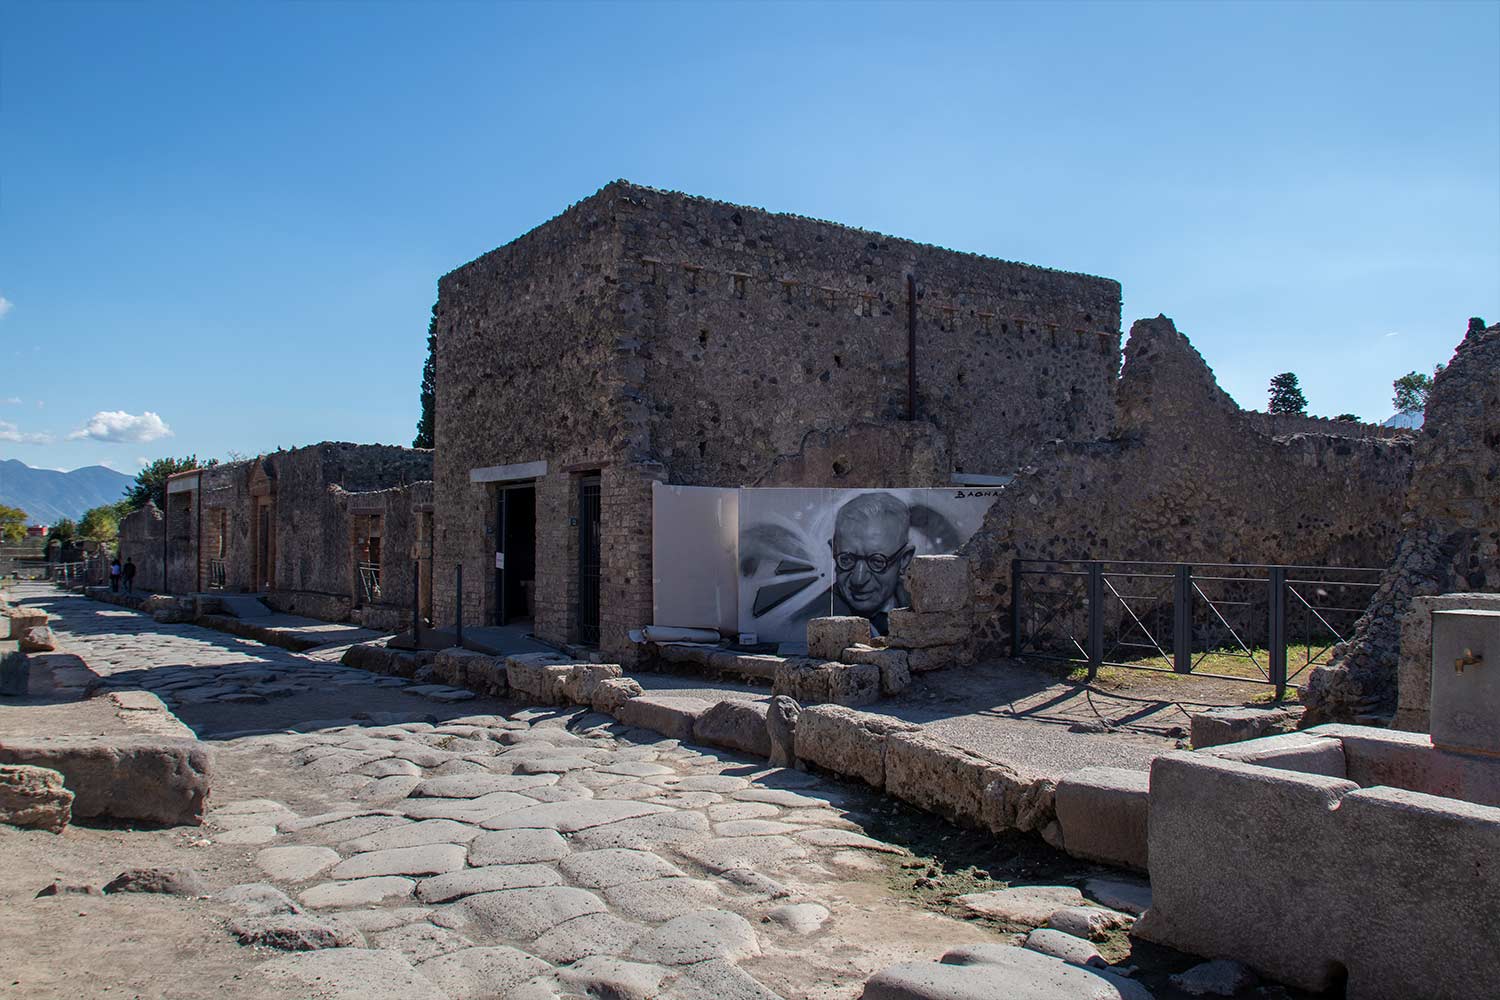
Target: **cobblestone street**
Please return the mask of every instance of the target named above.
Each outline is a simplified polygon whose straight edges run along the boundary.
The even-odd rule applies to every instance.
[[[872,973],[899,960],[932,958],[957,945],[1005,940],[998,932],[923,909],[889,887],[908,852],[863,834],[861,818],[882,801],[852,786],[696,749],[585,711],[530,710],[442,687],[418,686],[189,626],[159,624],[144,616],[71,596],[41,599],[65,648],[84,657],[111,687],[153,689],[215,749],[215,788],[192,866],[213,883],[195,913],[225,940],[241,940],[232,995],[442,998],[594,996],[688,998],[853,997]],[[15,996],[75,996],[79,969],[13,968]],[[121,852],[96,861],[101,879],[131,862],[131,840],[166,837],[165,831],[126,834]],[[145,911],[173,900],[138,895],[106,897],[92,909]],[[283,954],[256,946],[290,939],[355,946]],[[81,956],[94,982],[108,984],[112,973],[101,953]]]

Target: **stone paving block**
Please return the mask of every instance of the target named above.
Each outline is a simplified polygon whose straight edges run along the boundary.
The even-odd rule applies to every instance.
[[[413,879],[399,876],[378,877],[354,879],[350,881],[322,883],[300,893],[298,897],[302,904],[314,909],[374,905],[389,899],[411,897],[416,884]]]
[[[263,849],[256,854],[256,863],[265,873],[273,878],[291,882],[305,881],[326,870],[340,860],[338,853],[326,847],[310,846],[290,846]]]
[[[616,715],[622,724],[649,729],[669,738],[687,741],[692,739],[694,725],[699,717],[714,704],[703,698],[654,695],[641,695],[630,699],[619,706]]]
[[[944,955],[941,962],[909,962],[891,966],[867,980],[862,1000],[1151,1000],[1151,993],[1138,983],[1105,970],[1072,965],[1031,950],[1003,945],[982,944],[952,950]]]
[[[516,829],[484,832],[469,842],[468,862],[473,866],[521,864],[556,861],[567,856],[570,850],[568,843],[553,829]]]
[[[1284,708],[1265,709],[1235,706],[1210,708],[1190,713],[1190,738],[1193,749],[1200,749],[1248,740],[1294,730],[1300,713]]]
[[[467,852],[465,845],[438,844],[383,850],[356,854],[334,867],[330,874],[337,879],[352,879],[385,876],[407,876],[440,874],[464,868]]]
[[[75,796],[71,811],[74,818],[110,818],[176,825],[197,825],[202,822],[210,786],[210,752],[196,740],[125,737],[106,741],[86,737],[14,738],[0,736],[0,764],[24,764],[52,769],[63,774],[65,785]]]
[[[297,984],[321,1000],[453,1000],[445,992],[417,972],[405,958],[396,951],[352,948],[342,948],[284,956],[262,964],[255,971],[275,984]]]
[[[604,912],[583,914],[558,925],[540,936],[528,946],[530,950],[549,961],[560,963],[570,963],[591,955],[624,955],[633,944],[648,932],[647,926]]]
[[[630,882],[641,882],[682,876],[686,873],[651,851],[628,849],[603,849],[575,853],[562,859],[559,867],[573,884],[592,889],[604,889]]]
[[[333,916],[314,917],[298,914],[278,913],[236,918],[228,922],[228,930],[241,945],[256,945],[282,951],[301,952],[332,948],[363,947],[366,941],[359,930]]]
[[[877,790],[885,788],[885,740],[893,732],[920,732],[920,727],[893,718],[834,705],[815,705],[802,710],[797,719],[796,753],[799,758],[833,773],[856,777]]]
[[[767,725],[768,702],[743,699],[726,699],[711,705],[694,723],[693,738],[696,742],[740,751],[762,757],[770,757],[771,745]]]
[[[1055,794],[1056,815],[1061,830],[1063,849],[1072,856],[1146,871],[1148,866],[1149,773],[1142,771],[1105,767],[1093,767],[1067,773],[1058,782]]]
[[[869,641],[872,634],[870,620],[856,616],[834,616],[811,619],[807,625],[807,636],[808,654],[811,659],[836,660],[844,648]]]
[[[548,962],[509,946],[486,946],[465,948],[419,962],[415,970],[442,989],[449,1000],[487,1000],[494,997],[503,997],[515,986],[549,970]]]
[[[417,899],[430,904],[442,903],[481,893],[505,890],[560,885],[563,881],[560,875],[550,867],[540,864],[503,864],[478,867],[472,867],[420,880],[415,891]]]
[[[663,965],[686,965],[716,959],[723,959],[736,962],[760,954],[761,949],[754,930],[748,922],[738,915],[724,910],[707,909],[677,917],[657,928],[639,941],[631,951],[630,958]]]
[[[914,557],[910,562],[904,576],[912,610],[921,613],[959,611],[968,606],[971,600],[968,560],[958,555],[926,555]]]
[[[604,902],[597,896],[585,890],[566,886],[548,886],[489,892],[468,896],[443,911],[459,923],[458,929],[472,928],[496,939],[531,941],[561,924],[580,916],[607,911]]]

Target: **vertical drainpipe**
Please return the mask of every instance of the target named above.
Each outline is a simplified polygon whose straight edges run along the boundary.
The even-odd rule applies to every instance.
[[[907,421],[915,421],[917,411],[917,377],[916,366],[917,338],[916,333],[917,317],[916,291],[914,274],[908,273],[907,278],[908,311],[907,363]]]

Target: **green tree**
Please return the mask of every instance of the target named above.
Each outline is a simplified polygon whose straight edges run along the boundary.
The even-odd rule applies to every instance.
[[[28,520],[28,516],[25,510],[0,504],[0,538],[7,542],[19,542],[25,539]]]
[[[1413,370],[1393,381],[1393,405],[1399,413],[1407,414],[1425,411],[1426,405],[1436,376],[1442,372],[1445,366],[1436,365],[1432,377]]]
[[[88,540],[107,542],[114,541],[118,536],[119,511],[117,505],[105,505],[87,510],[82,516],[78,528],[81,535]]]
[[[1333,418],[1335,421],[1342,422],[1351,422],[1356,423],[1361,422],[1361,418],[1357,415],[1352,413],[1342,413]]]
[[[181,458],[160,458],[149,464],[138,473],[134,484],[129,489],[123,502],[126,506],[126,513],[141,508],[150,500],[160,504],[167,479],[172,475],[194,469],[211,467],[217,464],[216,458],[200,464],[194,454]]]
[[[65,517],[58,520],[51,528],[48,535],[49,541],[54,540],[65,543],[73,540],[77,533],[77,527],[74,521]]]
[[[436,385],[435,368],[436,333],[434,319],[430,325],[428,339],[428,353],[423,367],[420,390],[420,412],[416,435],[412,445],[416,448],[434,448],[434,416]]]
[[[1275,414],[1306,414],[1307,401],[1299,386],[1298,378],[1292,371],[1276,375],[1271,379],[1269,387],[1269,412]]]

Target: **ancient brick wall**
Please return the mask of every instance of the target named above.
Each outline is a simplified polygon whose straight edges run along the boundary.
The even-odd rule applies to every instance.
[[[163,591],[163,545],[164,519],[161,511],[153,501],[149,503],[122,518],[119,525],[117,547],[122,565],[128,559],[133,560],[137,568],[135,583],[136,589],[150,591]]]
[[[1333,720],[1384,720],[1397,711],[1397,673],[1401,642],[1401,624],[1415,597],[1460,591],[1500,593],[1500,324],[1488,327],[1475,318],[1449,364],[1436,378],[1416,446],[1416,467],[1404,505],[1399,546],[1375,596],[1348,644],[1335,650],[1332,664],[1316,670],[1303,693],[1308,723]]]
[[[1060,444],[1034,452],[1033,462],[996,499],[982,528],[962,551],[970,563],[982,645],[992,652],[1007,649],[1011,559],[1018,558],[1384,566],[1396,548],[1401,501],[1411,477],[1412,449],[1409,437],[1336,436],[1329,434],[1266,435],[1219,387],[1200,355],[1165,317],[1134,323],[1126,348],[1115,434],[1094,442]]]
[[[354,592],[355,603],[362,606],[359,618],[365,625],[392,630],[410,627],[413,600],[414,564],[430,560],[431,552],[425,551],[426,539],[421,538],[420,518],[432,510],[432,482],[425,481],[376,491],[350,492],[334,488],[351,522],[351,537],[356,550],[351,552],[351,559],[359,559],[360,523],[363,518],[367,534],[372,524],[379,526],[379,596],[368,601],[360,589]]]

